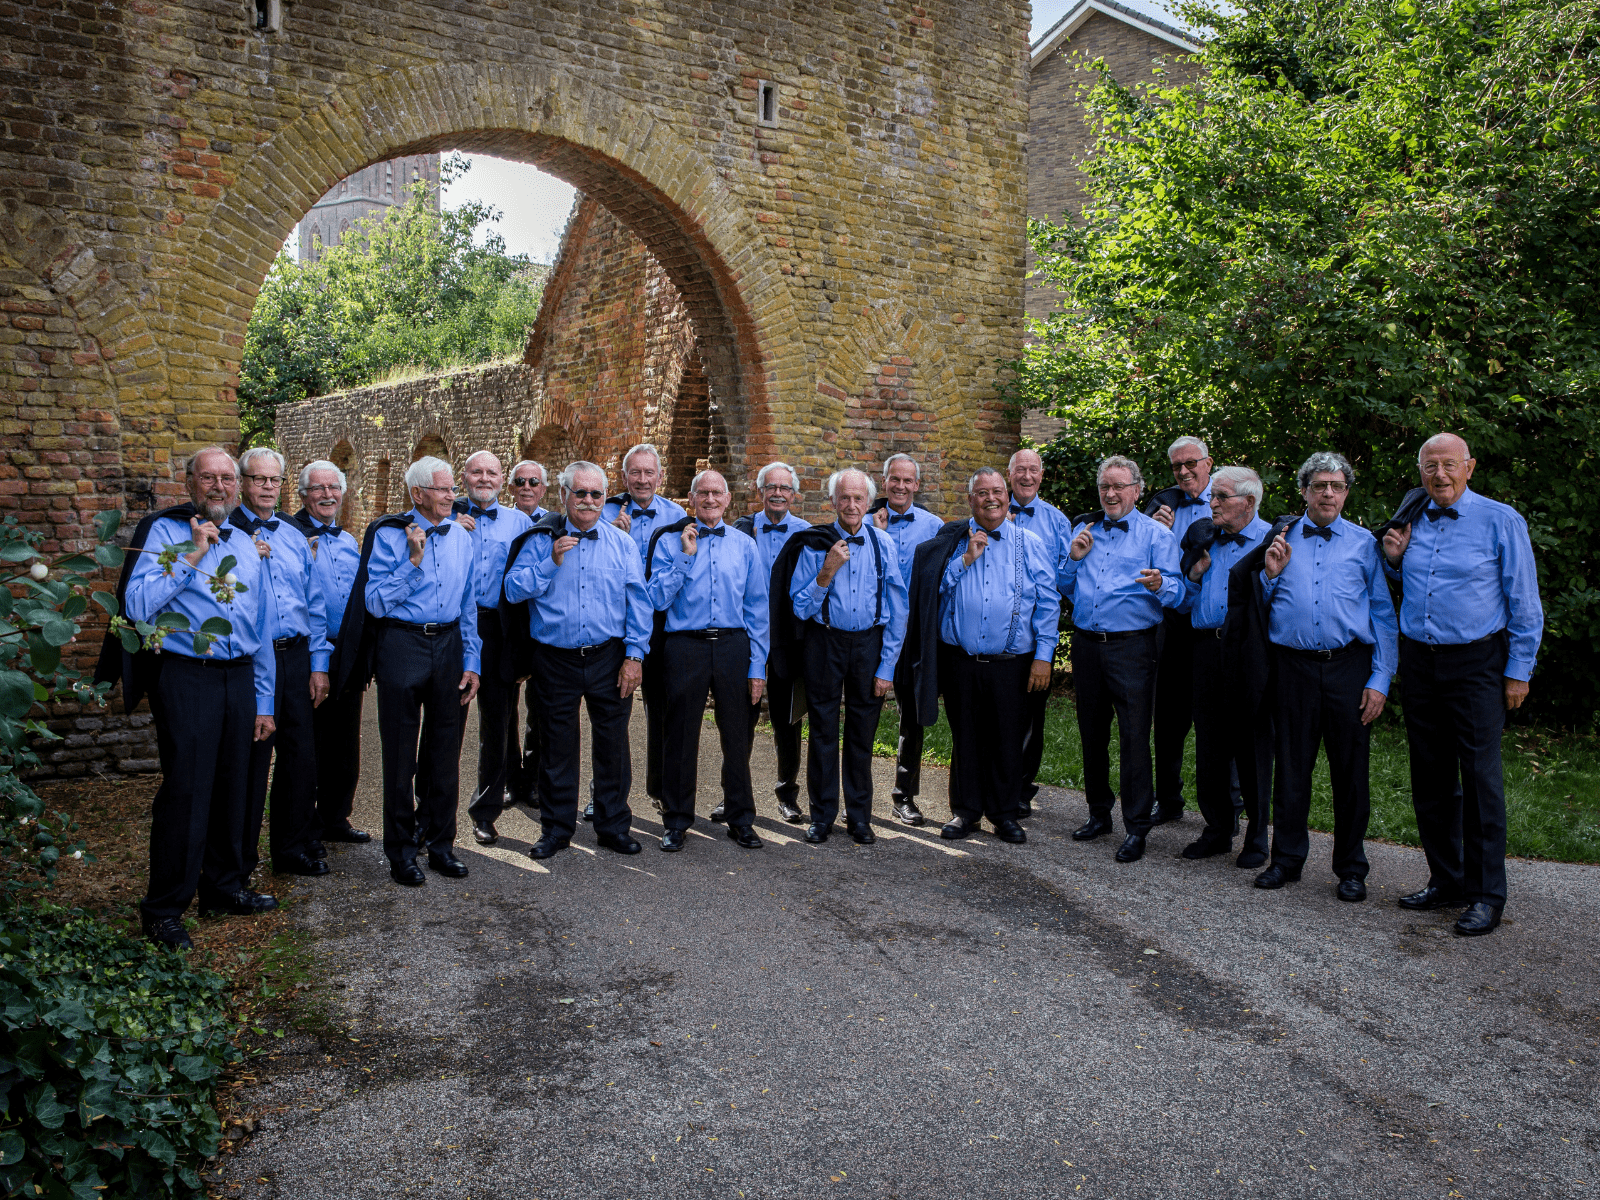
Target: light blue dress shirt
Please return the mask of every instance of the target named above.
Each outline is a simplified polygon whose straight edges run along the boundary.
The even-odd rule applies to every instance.
[[[1257,515],[1240,532],[1246,540],[1243,546],[1232,540],[1215,543],[1210,548],[1211,564],[1198,583],[1185,579],[1186,594],[1178,610],[1191,612],[1193,627],[1197,629],[1218,629],[1225,623],[1228,605],[1228,576],[1232,567],[1258,545],[1272,526]]]
[[[903,580],[909,581],[911,577],[911,568],[916,548],[939,532],[944,524],[943,520],[929,511],[913,504],[907,511],[908,520],[887,506],[884,511],[888,512],[889,525],[886,531],[897,547],[899,569]]]
[[[332,648],[336,642],[355,577],[359,569],[360,545],[348,531],[341,529],[337,533],[323,532],[312,540],[311,603],[315,621],[320,623],[325,633],[325,644],[322,650],[312,649],[311,671],[325,673],[329,671]],[[329,528],[314,522],[320,530]]]
[[[653,611],[646,593],[642,560],[631,537],[603,519],[594,528],[596,539],[581,538],[557,566],[552,556],[554,539],[540,534],[529,538],[505,576],[505,594],[512,603],[530,600],[530,631],[534,641],[566,650],[600,644],[615,638],[625,638],[627,656],[644,658],[653,630]],[[576,536],[577,530],[568,520],[565,530]]]
[[[764,679],[770,643],[769,573],[763,566],[757,543],[721,520],[716,527],[725,530],[722,536],[701,534],[693,556],[684,555],[679,535],[666,534],[657,541],[647,592],[655,609],[666,613],[666,631],[744,628],[749,636],[750,651],[749,679]]]
[[[816,587],[816,576],[825,558],[825,552],[813,549],[801,550],[789,588],[796,618],[821,621],[822,602],[828,601],[828,626],[846,631],[870,629],[875,622],[883,626],[882,648],[877,679],[891,679],[907,631],[908,605],[907,588],[899,569],[895,543],[868,521],[864,521],[859,536],[874,539],[881,552],[883,567],[883,592],[880,605],[877,561],[871,544],[851,545],[851,556],[826,589]],[[830,527],[839,538],[849,537],[837,522]]]
[[[770,521],[764,509],[752,515],[755,539],[764,569],[769,580],[772,568],[778,555],[790,537],[811,525],[810,521],[791,513],[783,520],[775,523]],[[770,525],[775,527],[770,531],[766,528]]]
[[[963,561],[976,522],[969,519],[969,535],[960,541],[945,570],[940,585],[940,639],[971,654],[1030,654],[1035,660],[1052,661],[1058,640],[1059,598],[1055,584],[1055,566],[1052,553],[1038,535],[1009,521],[988,534],[988,543],[982,555],[969,566]]]
[[[249,535],[225,523],[219,527],[227,539],[207,550],[197,569],[179,557],[170,576],[165,574],[155,558],[164,547],[192,540],[188,523],[165,519],[155,523],[131,573],[125,596],[125,617],[135,621],[153,622],[163,612],[179,613],[188,618],[191,631],[171,631],[162,643],[163,652],[195,657],[192,634],[207,620],[218,616],[230,622],[233,632],[214,641],[205,657],[223,660],[251,656],[257,715],[274,715],[275,655],[267,633],[260,558]],[[220,605],[210,591],[208,574],[215,574],[221,561],[230,556],[237,561],[232,571],[247,590],[235,593],[234,601]]]
[[[1163,608],[1177,608],[1184,595],[1180,572],[1180,551],[1171,531],[1135,509],[1124,517],[1129,529],[1106,529],[1099,518],[1093,524],[1093,546],[1080,561],[1071,560],[1069,546],[1085,525],[1074,526],[1060,546],[1057,572],[1059,592],[1073,602],[1073,626],[1097,632],[1122,632],[1150,628],[1162,620]],[[1164,577],[1157,593],[1151,593],[1138,580],[1139,571],[1149,568],[1159,569]]]
[[[477,609],[474,573],[474,546],[464,530],[449,520],[440,523],[441,534],[426,536],[421,566],[411,564],[405,527],[378,528],[368,566],[366,606],[372,616],[418,624],[460,622],[464,671],[481,674],[481,642],[477,628]],[[414,508],[406,516],[426,531],[436,527]]]
[[[1411,525],[1411,538],[1398,573],[1384,564],[1389,576],[1404,583],[1398,626],[1405,637],[1430,644],[1465,644],[1507,629],[1510,649],[1504,676],[1526,682],[1532,675],[1544,625],[1532,547],[1525,519],[1511,507],[1476,494],[1468,488],[1453,506],[1459,518],[1419,519]]]
[[[1212,495],[1212,486],[1209,480],[1197,499],[1199,502],[1175,507],[1173,525],[1171,532],[1181,545],[1182,536],[1194,522],[1201,518],[1212,518],[1210,503]]]
[[[265,636],[270,640],[307,635],[313,663],[321,656],[325,662],[330,653],[324,618],[312,601],[312,555],[310,545],[302,532],[286,514],[274,513],[268,520],[277,524],[277,529],[262,527],[254,536],[270,545],[271,554],[261,561],[263,573],[263,600],[266,610]],[[249,508],[242,506],[234,511],[242,518],[254,519],[256,515]]]
[[[1017,524],[1039,536],[1052,556],[1053,562],[1065,557],[1072,538],[1071,519],[1054,505],[1038,496],[1024,506],[1013,496],[1010,510],[1012,523]],[[1032,514],[1022,510],[1029,508],[1033,509]]]
[[[517,509],[495,503],[486,510],[496,514],[494,518],[484,517],[475,518],[475,527],[469,534],[474,550],[474,573],[477,601],[480,606],[492,608],[498,606],[510,543],[523,532],[532,527],[533,519]]]
[[[1306,517],[1286,532],[1285,539],[1292,552],[1288,563],[1275,580],[1262,577],[1269,613],[1269,640],[1275,644],[1306,650],[1336,650],[1355,640],[1374,646],[1371,673],[1367,687],[1386,695],[1397,663],[1398,635],[1396,616],[1383,572],[1377,540],[1371,532],[1340,517],[1328,527],[1334,533],[1330,540],[1304,534],[1311,521]]]
[[[629,496],[624,497],[624,505],[609,500],[602,511],[602,521],[608,524],[626,509],[630,517],[628,535],[635,542],[642,565],[652,535],[655,530],[674,523],[687,515],[686,510],[675,502],[658,493],[644,510]],[[636,516],[632,514],[642,511],[653,511],[654,517]]]

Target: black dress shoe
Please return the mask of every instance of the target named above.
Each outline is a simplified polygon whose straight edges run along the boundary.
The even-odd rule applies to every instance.
[[[1268,854],[1264,851],[1247,848],[1236,858],[1236,867],[1244,869],[1253,869],[1263,866],[1268,860]]]
[[[1417,892],[1400,897],[1397,903],[1401,908],[1417,911],[1423,911],[1446,907],[1460,907],[1466,904],[1464,897],[1448,893],[1431,884]]]
[[[813,823],[808,826],[803,840],[811,844],[821,844],[827,841],[832,831],[832,825],[818,823]]]
[[[1182,804],[1156,804],[1152,810],[1151,817],[1152,825],[1164,824],[1182,819],[1184,811]]]
[[[661,839],[661,850],[667,852],[677,852],[684,849],[686,844],[686,831],[670,829],[664,832]]]
[[[326,842],[364,844],[371,841],[371,834],[366,831],[354,828],[347,823],[341,826],[325,827],[322,832],[321,840]]]
[[[420,886],[426,884],[426,877],[421,867],[413,861],[391,866],[390,871],[391,879],[398,884],[411,887]]]
[[[310,877],[321,876],[329,873],[330,869],[325,861],[302,854],[296,854],[274,859],[272,863],[272,873],[282,875],[289,874]]]
[[[1145,851],[1145,837],[1137,834],[1128,834],[1123,842],[1114,855],[1116,861],[1126,863],[1137,861],[1142,857]]]
[[[622,855],[632,855],[640,853],[642,848],[639,842],[631,836],[630,832],[625,831],[621,833],[609,834],[596,832],[596,839],[597,845]]]
[[[595,819],[595,807],[592,798],[585,806],[582,812],[582,821],[591,822]]]
[[[956,815],[940,829],[940,837],[949,840],[959,840],[967,837],[978,830],[978,823],[964,816]]]
[[[800,809],[790,802],[779,799],[778,804],[779,812],[782,819],[789,824],[798,825],[804,823],[804,817]]]
[[[318,859],[326,859],[327,854],[325,844],[316,838],[311,838],[307,844],[307,856],[315,860]]]
[[[893,813],[896,819],[902,823],[913,827],[919,827],[926,824],[926,817],[919,809],[914,799],[907,799],[893,803]]]
[[[764,844],[751,826],[736,826],[730,825],[727,831],[729,838],[741,847],[749,849],[761,848]]]
[[[1108,816],[1091,815],[1089,820],[1071,834],[1072,840],[1085,841],[1092,840],[1112,831],[1112,824]]]
[[[199,901],[199,916],[205,917],[219,913],[233,915],[255,915],[276,909],[278,905],[275,897],[246,888],[231,894],[209,896]]]
[[[469,868],[447,849],[441,852],[429,851],[427,858],[428,868],[438,873],[449,878],[466,878],[469,873]]]
[[[1361,902],[1367,898],[1367,889],[1363,880],[1353,876],[1342,879],[1337,887],[1336,894],[1341,901],[1352,902]]]
[[[166,917],[153,920],[146,919],[142,921],[143,934],[150,941],[158,945],[185,950],[193,949],[193,943],[179,918]]]
[[[1035,810],[1031,800],[1024,800],[1019,804],[1018,811],[1018,819],[1027,819],[1035,816]]]
[[[498,839],[498,831],[493,821],[474,821],[472,828],[473,837],[479,845],[494,845]]]
[[[529,856],[536,860],[543,860],[553,857],[556,853],[569,847],[571,839],[546,832],[528,849]]]
[[[1274,863],[1254,879],[1254,887],[1266,890],[1274,890],[1282,887],[1289,883],[1298,882],[1302,876],[1299,869],[1287,869],[1282,864]]]
[[[1199,838],[1185,846],[1181,852],[1181,857],[1190,860],[1198,860],[1226,853],[1231,850],[1232,840],[1208,829]]]
[[[869,823],[849,823],[847,827],[847,831],[853,842],[859,845],[870,845],[876,842],[876,837]]]
[[[1016,820],[1008,819],[1002,819],[993,823],[994,832],[1001,841],[1011,844],[1024,844],[1027,839],[1026,831]]]
[[[1482,902],[1476,902],[1469,905],[1452,927],[1452,932],[1458,936],[1468,937],[1485,935],[1493,931],[1501,922],[1503,906]]]
[[[712,822],[719,823],[726,823],[727,819],[725,804],[720,802],[710,813],[709,818]]]

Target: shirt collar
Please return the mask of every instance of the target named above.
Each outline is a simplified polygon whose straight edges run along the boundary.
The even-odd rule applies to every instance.
[[[1341,514],[1327,527],[1337,536],[1343,535],[1346,522]],[[1306,527],[1315,528],[1315,523],[1310,519],[1308,512],[1302,515],[1302,522]]]
[[[580,530],[575,526],[569,516],[564,519],[563,529],[566,534],[574,536],[583,536],[584,532]],[[599,520],[595,525],[590,528],[597,531],[602,525],[608,524],[603,520]]]
[[[1196,501],[1209,505],[1212,498],[1212,480],[1208,478],[1208,482],[1198,497]]]
[[[418,509],[414,508],[407,514],[411,521],[422,526],[426,530],[434,528],[435,524],[422,515]],[[445,522],[438,523],[443,524],[449,521],[447,517]]]
[[[995,531],[984,530],[987,537],[998,540],[1002,540],[1007,522],[1002,521]],[[969,534],[977,531],[982,528],[975,519],[969,516]]]

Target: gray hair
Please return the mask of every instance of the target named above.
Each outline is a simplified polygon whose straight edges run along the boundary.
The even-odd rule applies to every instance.
[[[541,482],[547,486],[549,482],[547,469],[535,460],[527,459],[518,462],[513,466],[508,477],[514,480],[523,467],[536,468]]]
[[[496,454],[491,450],[483,449],[469,455],[463,463],[463,470],[470,466],[471,462],[478,457],[486,455],[494,459],[496,466],[503,470],[503,464]]]
[[[1168,448],[1167,453],[1169,460],[1172,454],[1187,446],[1194,446],[1202,458],[1209,458],[1210,454],[1205,442],[1197,437],[1186,435],[1176,439]]]
[[[236,476],[242,473],[239,461],[224,447],[218,444],[213,444],[197,451],[188,458],[185,469],[186,476],[192,477],[197,468],[197,464],[203,456],[215,454],[223,456],[232,467]]]
[[[761,468],[756,477],[756,484],[758,489],[764,488],[772,472],[779,470],[787,471],[791,477],[791,486],[797,489],[800,481],[798,472],[788,463],[781,461],[773,461]]]
[[[256,446],[248,449],[240,456],[238,467],[241,475],[250,468],[250,464],[259,457],[268,456],[275,460],[280,477],[287,474],[287,465],[284,456],[276,450],[265,446]]]
[[[1012,456],[1008,459],[1007,468],[1007,473],[1014,468],[1018,457],[1025,453],[1031,453],[1040,458],[1042,468],[1042,457],[1036,449],[1032,447],[1023,447],[1014,452]]]
[[[1213,488],[1217,482],[1224,482],[1232,484],[1237,495],[1251,498],[1258,508],[1264,496],[1264,487],[1257,472],[1245,466],[1230,465],[1219,469],[1210,476]]]
[[[1145,482],[1139,466],[1136,462],[1124,456],[1112,455],[1102,460],[1097,467],[1096,476],[1097,486],[1102,482],[1105,474],[1110,469],[1120,468],[1129,471],[1131,482],[1142,490]]]
[[[626,452],[621,461],[622,470],[626,472],[629,463],[634,456],[641,453],[648,453],[654,457],[659,471],[664,473],[664,463],[661,455],[657,447],[649,443],[641,443],[635,445]]]
[[[919,486],[921,479],[920,464],[910,455],[906,453],[896,453],[889,456],[885,461],[883,467],[883,474],[886,480],[892,466],[898,462],[905,462],[912,466]]]
[[[1354,472],[1346,457],[1331,451],[1319,451],[1312,454],[1300,467],[1297,474],[1298,488],[1303,492],[1309,487],[1314,475],[1320,473],[1341,472],[1347,487],[1354,484]]]
[[[975,489],[980,478],[991,476],[999,477],[1009,488],[1009,484],[1005,476],[999,469],[992,466],[985,466],[978,469],[969,479],[967,485],[967,493],[969,497]]]
[[[441,471],[454,475],[451,464],[439,458],[431,456],[425,456],[412,463],[405,473],[404,482],[408,488],[433,486],[434,476]]]
[[[724,493],[729,491],[726,480],[722,473],[712,468],[708,468],[697,473],[691,481],[690,493],[691,497],[700,490],[701,481],[708,476],[714,475],[722,480]]]
[[[337,475],[341,492],[345,491],[348,487],[347,478],[345,472],[329,460],[313,460],[305,465],[301,470],[298,477],[297,486],[298,493],[303,496],[309,493],[311,472],[319,470],[332,471]]]
[[[1465,458],[1471,459],[1472,455],[1469,446],[1461,436],[1447,431],[1442,431],[1431,436],[1419,447],[1418,456],[1419,467],[1427,451],[1430,446],[1445,439],[1450,439],[1458,441],[1462,444]]]
[[[845,478],[852,474],[859,475],[864,482],[867,490],[867,500],[870,505],[877,497],[877,489],[875,483],[867,473],[859,468],[853,467],[846,467],[832,473],[826,482],[826,490],[830,500],[835,502],[838,488]]]
[[[599,474],[603,481],[603,491],[609,491],[609,479],[604,469],[595,463],[584,460],[577,460],[570,463],[558,476],[558,483],[563,492],[571,490],[579,473],[586,472],[591,472]]]

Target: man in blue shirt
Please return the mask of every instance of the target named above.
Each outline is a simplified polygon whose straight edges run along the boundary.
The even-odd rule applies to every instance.
[[[253,551],[259,555],[266,635],[275,653],[275,735],[252,746],[249,795],[243,841],[243,862],[250,873],[259,861],[258,845],[271,781],[270,853],[273,873],[318,876],[330,873],[321,855],[313,855],[316,769],[312,721],[314,704],[326,694],[326,683],[312,680],[312,654],[327,655],[326,635],[312,601],[311,547],[296,523],[276,514],[287,465],[281,454],[267,447],[252,447],[241,456],[242,503],[230,516],[229,524],[253,540]]]
[[[261,561],[248,539],[225,523],[238,495],[239,464],[220,446],[211,446],[190,458],[185,484],[192,503],[164,511],[152,522],[145,540],[131,547],[121,610],[128,620],[154,623],[163,613],[182,614],[189,629],[168,633],[161,645],[162,666],[150,694],[164,778],[152,806],[149,882],[140,910],[144,935],[160,944],[191,948],[181,917],[198,892],[202,917],[217,911],[246,915],[275,909],[274,897],[250,890],[242,849],[252,745],[274,734],[275,659],[265,631]],[[197,655],[192,638],[205,621],[217,618],[227,621],[232,630]],[[157,558],[166,547],[188,542],[195,546],[164,571]],[[218,567],[228,558],[236,564],[218,580]]]
[[[1150,740],[1158,632],[1164,610],[1179,604],[1183,596],[1177,543],[1168,529],[1136,510],[1144,479],[1136,462],[1118,455],[1101,461],[1096,477],[1103,510],[1076,528],[1058,564],[1058,587],[1073,603],[1072,665],[1090,820],[1073,833],[1074,840],[1088,841],[1111,831],[1110,813],[1115,797],[1109,782],[1109,736],[1113,712],[1119,729],[1121,799],[1125,838],[1115,854],[1119,862],[1133,862],[1143,856],[1153,803]]]
[[[297,483],[303,506],[292,518],[310,545],[313,622],[324,631],[324,649],[312,652],[310,665],[313,701],[312,728],[316,766],[316,791],[312,857],[324,857],[323,842],[365,844],[371,835],[351,826],[349,819],[359,778],[361,719],[364,691],[348,688],[343,695],[333,696],[330,685],[330,662],[360,562],[360,544],[338,521],[347,483],[345,473],[329,460],[314,460],[301,469]]]
[[[453,503],[453,521],[469,534],[473,550],[473,570],[478,609],[477,622],[484,666],[477,696],[479,739],[477,786],[468,814],[478,844],[493,844],[499,836],[494,824],[507,802],[508,765],[521,760],[521,739],[516,710],[517,679],[506,677],[510,667],[499,622],[498,606],[510,543],[534,523],[527,514],[498,502],[505,480],[499,459],[490,451],[478,451],[467,459],[463,472],[468,496]]]
[[[1239,697],[1230,694],[1224,671],[1223,635],[1228,609],[1229,574],[1233,567],[1269,533],[1270,525],[1257,514],[1264,490],[1257,472],[1241,466],[1223,467],[1208,479],[1212,528],[1209,544],[1201,550],[1187,573],[1183,608],[1192,621],[1193,645],[1191,701],[1195,739],[1196,786],[1198,806],[1206,824],[1200,836],[1181,851],[1184,858],[1199,859],[1231,851],[1235,821],[1231,779],[1235,762],[1248,821],[1245,843],[1236,865],[1254,869],[1268,862],[1271,774],[1271,739],[1261,727],[1263,715],[1239,710]]]
[[[459,790],[460,724],[478,689],[481,670],[481,644],[477,627],[477,586],[472,539],[449,520],[456,489],[450,464],[430,456],[415,461],[404,476],[414,506],[406,516],[408,523],[382,522],[374,529],[363,599],[367,611],[379,624],[375,656],[384,779],[384,849],[394,881],[407,886],[423,885],[427,880],[415,857],[425,845],[429,868],[446,877],[464,878],[469,870],[453,853]]]
[[[685,510],[673,500],[658,494],[658,488],[665,483],[665,467],[655,445],[643,443],[632,447],[623,457],[622,467],[626,491],[608,500],[604,510],[604,519],[631,536],[638,548],[642,568],[652,533],[680,520],[686,515]],[[640,689],[646,712],[646,793],[660,812],[662,802],[661,773],[666,706],[663,700],[666,685],[651,643],[647,646]],[[593,807],[592,801],[584,819],[591,819]]]
[[[770,585],[771,573],[780,552],[791,536],[811,526],[809,521],[792,511],[798,496],[798,476],[793,467],[783,462],[772,462],[762,467],[757,476],[757,488],[763,499],[762,511],[740,518],[734,526],[756,540],[762,568]],[[777,656],[768,659],[765,690],[776,754],[777,772],[775,795],[781,817],[790,824],[799,824],[804,819],[798,806],[801,729],[800,721],[790,720],[790,708],[796,681],[781,672]],[[752,747],[761,704],[751,704],[749,735]],[[720,820],[719,811],[712,812],[712,820]]]
[[[896,545],[901,576],[908,584],[916,548],[938,533],[945,523],[933,513],[912,503],[920,486],[920,464],[908,454],[892,454],[883,466],[885,504],[872,515],[875,527],[886,532]],[[895,693],[899,722],[895,782],[891,798],[895,818],[910,826],[922,826],[926,820],[917,805],[925,730],[917,719],[911,674],[904,664],[896,664]]]
[[[1283,530],[1267,549],[1262,577],[1276,680],[1275,725],[1279,777],[1271,864],[1254,882],[1258,888],[1275,889],[1300,879],[1309,846],[1307,824],[1318,745],[1327,750],[1335,824],[1332,865],[1341,901],[1364,901],[1368,868],[1363,843],[1370,812],[1369,771],[1370,725],[1381,713],[1395,666],[1397,627],[1374,534],[1341,518],[1355,472],[1341,455],[1325,451],[1312,454],[1298,471],[1298,482],[1307,506],[1304,518]]]
[[[556,537],[536,526],[506,574],[505,595],[513,604],[527,601],[536,677],[542,682],[546,745],[539,788],[542,835],[528,853],[537,860],[547,859],[569,846],[577,822],[580,746],[579,707],[586,703],[591,725],[593,821],[597,844],[621,854],[638,854],[641,845],[631,836],[629,718],[652,628],[653,611],[648,600],[640,554],[629,535],[602,519],[607,483],[604,471],[592,462],[571,463],[558,478],[565,521]]]
[[[1057,641],[1060,603],[1053,554],[1034,532],[1008,521],[1010,494],[1004,478],[995,468],[982,468],[967,482],[971,517],[967,534],[946,566],[940,580],[938,674],[952,735],[951,819],[941,830],[941,837],[959,840],[975,830],[985,814],[1003,842],[1024,843],[1027,836],[1017,818],[1027,780],[1022,776],[1027,696],[1049,690]]]
[[[877,490],[866,473],[854,468],[834,472],[826,485],[838,519],[830,529],[837,539],[826,552],[809,548],[801,550],[789,584],[795,617],[808,623],[804,643],[804,680],[809,716],[807,772],[810,818],[805,840],[819,845],[829,838],[839,809],[841,773],[840,726],[841,696],[844,709],[843,784],[848,833],[857,844],[872,844],[876,839],[870,824],[872,800],[872,749],[884,696],[890,691],[907,624],[907,592],[893,542],[864,518]]]
[[[755,542],[728,527],[722,520],[731,498],[723,475],[711,470],[700,472],[690,485],[695,514],[677,535],[664,531],[656,536],[646,583],[652,607],[666,615],[661,647],[668,713],[663,764],[664,852],[682,851],[694,817],[700,737],[708,694],[715,702],[722,753],[722,811],[729,837],[746,849],[763,845],[753,828],[755,813],[749,770],[750,740],[748,722],[763,693],[769,646],[768,577]]]
[[[530,674],[523,685],[524,730],[521,757],[508,772],[508,798],[511,803],[532,807],[536,801],[541,762],[543,720],[539,715],[540,701],[538,681]],[[518,462],[511,470],[510,488],[515,507],[536,523],[549,512],[542,503],[548,488],[548,472],[541,463],[530,459]],[[513,712],[511,718],[514,723],[517,715]],[[516,703],[513,692],[512,707]]]
[[[1506,824],[1501,742],[1506,715],[1525,700],[1543,629],[1543,614],[1527,523],[1514,509],[1473,492],[1468,485],[1476,465],[1463,438],[1439,433],[1422,445],[1418,463],[1427,500],[1420,519],[1386,532],[1383,543],[1389,576],[1403,583],[1400,653],[1414,805],[1431,876],[1426,887],[1399,900],[1401,907],[1419,910],[1467,904],[1454,930],[1465,937],[1489,933],[1499,924],[1506,897],[1505,852]]]

